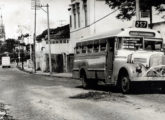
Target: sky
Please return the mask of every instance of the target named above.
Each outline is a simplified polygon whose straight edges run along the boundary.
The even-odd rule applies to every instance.
[[[33,35],[34,27],[34,11],[31,6],[31,0],[0,0],[0,14],[2,14],[3,20],[3,22],[5,26],[6,38],[18,38],[22,31],[23,34],[28,33],[29,33],[32,35]],[[61,22],[59,21],[63,21],[62,24],[66,24],[69,23],[69,14],[68,7],[69,9],[70,0],[40,0],[40,3],[43,5],[49,4],[49,10],[50,28],[55,28],[61,25]],[[41,9],[39,10],[37,10],[37,35],[41,34],[43,31],[43,30],[47,29],[47,14]],[[45,9],[46,11],[46,8],[42,8]]]

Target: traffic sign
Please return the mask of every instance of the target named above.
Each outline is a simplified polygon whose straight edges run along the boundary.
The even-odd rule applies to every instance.
[[[147,28],[148,26],[148,25],[147,21],[136,21],[135,23],[135,27],[138,28]]]

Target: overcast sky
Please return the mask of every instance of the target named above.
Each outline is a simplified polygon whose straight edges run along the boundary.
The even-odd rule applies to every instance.
[[[31,9],[31,0],[0,0],[0,5],[1,9],[0,13],[2,13],[3,19],[3,23],[5,24],[6,38],[18,38],[16,37],[20,34],[20,30],[18,29],[22,29],[23,33],[29,32],[32,34],[34,30],[34,10]],[[66,21],[63,24],[69,23],[69,14],[68,10],[70,2],[70,0],[40,0],[42,5],[46,5],[48,3],[50,7],[50,28],[54,28],[60,25],[60,21],[62,20]],[[46,29],[47,29],[47,14],[42,10],[37,10],[37,34],[43,33],[41,32]],[[22,27],[17,27],[20,26]]]

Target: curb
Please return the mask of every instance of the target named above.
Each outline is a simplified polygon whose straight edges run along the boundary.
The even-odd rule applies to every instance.
[[[60,78],[64,78],[73,79],[72,77],[60,76],[52,75],[48,74],[44,74],[34,73],[37,75],[47,76],[52,77]]]
[[[22,67],[17,66],[17,68],[21,71],[31,74],[33,74],[33,72],[20,68]]]
[[[39,75],[53,77],[59,78],[63,78],[74,79],[72,77],[60,76],[53,75],[47,74],[34,73],[31,71],[26,70],[24,69],[23,71],[21,67],[17,66],[17,68],[21,71],[31,74]]]

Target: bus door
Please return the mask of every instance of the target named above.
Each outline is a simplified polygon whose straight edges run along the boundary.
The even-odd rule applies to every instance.
[[[111,38],[107,40],[107,46],[106,61],[106,83],[110,83],[111,81],[113,71],[113,67],[114,55],[114,45],[115,47],[114,42],[115,44],[114,38]]]

